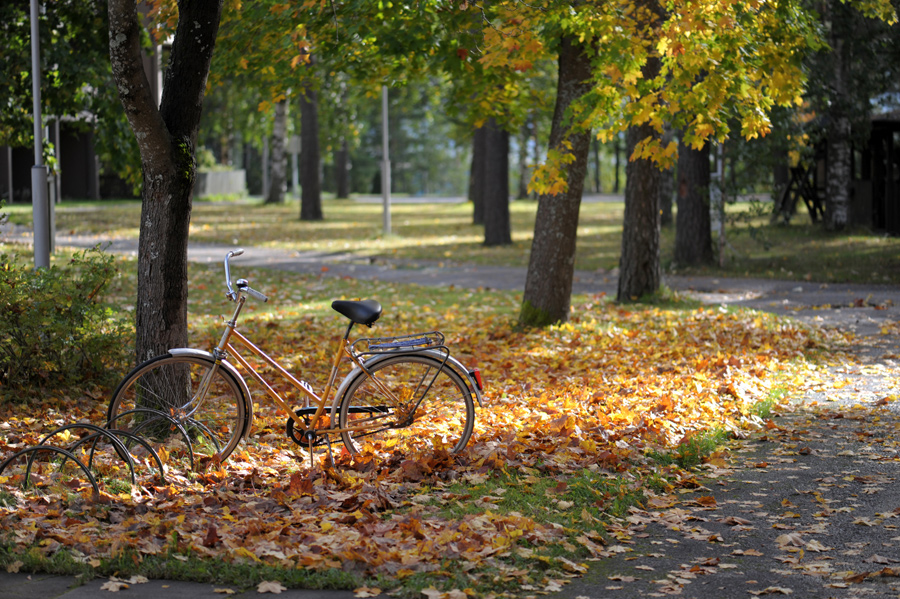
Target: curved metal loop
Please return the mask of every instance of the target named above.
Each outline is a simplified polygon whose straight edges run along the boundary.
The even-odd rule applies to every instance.
[[[29,453],[36,453],[40,451],[48,451],[58,453],[73,461],[79,465],[88,478],[93,488],[95,496],[99,496],[100,491],[97,482],[95,478],[87,466],[77,459],[74,454],[64,449],[58,447],[47,445],[38,445],[21,450],[0,464],[0,475],[5,470],[8,465],[18,458]],[[33,460],[30,459],[23,484],[23,488],[27,488],[30,475],[30,467]]]
[[[136,482],[135,468],[134,462],[129,452],[123,443],[117,438],[110,434],[108,430],[92,424],[79,422],[72,424],[61,426],[45,436],[37,445],[43,445],[54,436],[64,431],[80,428],[93,431],[95,433],[79,440],[67,448],[68,451],[74,453],[75,449],[82,444],[90,440],[94,440],[87,466],[92,468],[93,457],[97,439],[104,437],[110,440],[118,455],[128,464],[131,474],[131,483],[133,486]],[[29,458],[28,470],[29,472],[34,459],[34,455]]]
[[[157,464],[159,471],[161,480],[165,485],[167,482],[164,473],[164,467],[158,454],[148,442],[138,435],[131,433],[131,432],[118,429],[106,429],[111,433],[116,435],[123,436],[130,440],[135,442],[145,448],[151,455]]]
[[[93,467],[93,461],[97,440],[102,437],[112,440],[114,439],[113,444],[117,443],[121,445],[127,457],[126,462],[128,464],[131,474],[131,484],[136,485],[136,477],[134,461],[130,453],[124,446],[119,439],[115,438],[110,432],[104,429],[103,432],[96,432],[81,439],[67,449],[74,453],[74,450],[81,445],[93,441],[87,464],[89,468]],[[115,452],[119,453],[118,448]]]
[[[192,426],[195,426],[212,442],[216,449],[217,454],[221,452],[221,448],[217,440],[210,429],[206,425],[199,421],[192,418],[190,418],[186,421]]]
[[[194,470],[194,456],[193,447],[187,432],[180,422],[172,416],[161,411],[148,408],[136,408],[120,413],[108,421],[105,426],[109,429],[111,424],[124,416],[136,413],[147,413],[165,419],[178,429],[185,441],[188,451],[192,470]],[[146,421],[134,429],[134,434],[138,433],[141,429],[152,421]],[[114,431],[120,429],[110,429]]]

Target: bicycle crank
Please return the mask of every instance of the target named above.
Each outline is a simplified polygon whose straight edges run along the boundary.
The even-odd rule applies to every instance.
[[[325,443],[326,438],[318,436],[314,431],[308,430],[304,432],[295,429],[295,423],[293,418],[287,418],[285,429],[288,437],[302,447],[317,446]],[[296,410],[295,414],[302,418],[307,429],[310,429],[310,424],[309,415],[315,413],[315,408],[302,408]]]

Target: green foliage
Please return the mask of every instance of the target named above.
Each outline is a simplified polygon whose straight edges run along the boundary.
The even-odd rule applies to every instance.
[[[125,322],[97,299],[117,273],[112,257],[104,255],[98,249],[77,253],[68,265],[35,270],[15,255],[0,254],[0,391],[7,392],[36,386],[54,388],[103,379],[122,370],[126,360],[125,349],[131,346]]]
[[[116,86],[112,85],[107,31],[108,23],[106,2],[101,0],[42,2],[39,20],[42,80],[41,93],[43,115],[68,118],[67,126],[93,131],[96,151],[106,169],[117,174],[137,188],[141,180],[140,165],[136,142],[127,124]],[[4,40],[4,50],[0,55],[0,139],[0,144],[27,146],[33,144],[33,136],[30,19],[28,2],[0,2],[0,39]]]

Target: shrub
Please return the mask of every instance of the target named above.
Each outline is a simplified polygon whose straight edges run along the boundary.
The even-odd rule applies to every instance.
[[[121,316],[98,299],[116,274],[113,258],[96,249],[75,253],[68,265],[35,270],[16,255],[0,254],[0,390],[6,394],[14,390],[21,397],[21,390],[40,388],[56,389],[89,382],[108,383],[110,377],[120,372],[127,361],[126,349],[131,346],[131,328]]]

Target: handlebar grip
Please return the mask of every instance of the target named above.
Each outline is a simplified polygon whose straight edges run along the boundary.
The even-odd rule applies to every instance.
[[[247,294],[265,303],[269,300],[266,295],[247,286],[244,290]]]
[[[236,283],[237,288],[241,291],[263,302],[267,302],[268,298],[262,293],[251,288],[247,280],[245,279],[239,279]]]
[[[243,248],[239,248],[229,252],[230,256],[234,257],[242,255],[244,253],[244,249]]]

